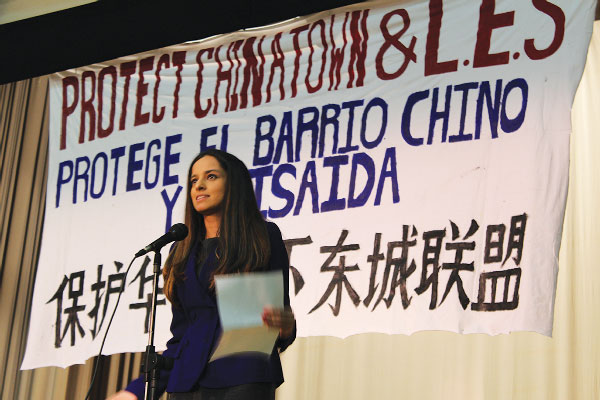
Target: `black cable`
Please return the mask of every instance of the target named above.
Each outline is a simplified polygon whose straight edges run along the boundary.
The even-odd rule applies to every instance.
[[[126,271],[120,291],[112,314],[107,327],[105,333],[98,355],[96,360],[94,366],[91,383],[90,384],[89,389],[84,400],[88,400],[91,393],[92,389],[94,383],[98,368],[98,366],[102,351],[111,325],[118,306],[121,295],[124,291],[127,277],[129,271],[133,263],[137,257],[134,257],[131,261]]]

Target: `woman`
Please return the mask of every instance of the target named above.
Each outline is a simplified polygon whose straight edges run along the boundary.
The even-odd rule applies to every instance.
[[[172,371],[161,371],[158,393],[169,392],[171,399],[228,399],[274,399],[275,388],[284,382],[278,353],[292,343],[295,338],[295,319],[289,308],[288,283],[289,262],[279,229],[275,224],[264,221],[257,205],[249,172],[237,157],[222,151],[211,149],[200,154],[192,161],[188,174],[188,193],[185,211],[185,222],[191,233],[172,249],[163,269],[165,296],[171,301],[173,316],[171,327],[173,337],[168,341],[164,356],[175,358]],[[285,309],[264,309],[262,317],[266,325],[279,329],[279,337],[270,357],[248,352],[207,362],[217,345],[221,329],[215,298],[214,275],[255,271],[280,269],[283,273]],[[143,376],[129,383],[126,389],[114,395],[110,400],[143,399],[145,382]]]

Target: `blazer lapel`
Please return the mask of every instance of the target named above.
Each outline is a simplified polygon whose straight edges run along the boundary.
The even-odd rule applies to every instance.
[[[215,254],[209,254],[201,269],[201,275],[199,278],[196,272],[196,249],[193,248],[187,262],[185,274],[186,278],[184,282],[187,304],[195,306],[199,306],[216,305],[215,301],[209,293],[209,281],[212,270],[211,265],[214,265],[215,259]]]

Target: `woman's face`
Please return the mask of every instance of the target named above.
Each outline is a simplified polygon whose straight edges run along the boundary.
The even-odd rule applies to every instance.
[[[212,156],[207,155],[196,161],[192,166],[190,180],[190,194],[192,203],[195,210],[202,215],[220,215],[222,203],[225,195],[227,175],[216,158]]]

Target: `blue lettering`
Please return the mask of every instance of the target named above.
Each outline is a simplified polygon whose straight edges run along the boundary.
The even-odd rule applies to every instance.
[[[397,174],[397,167],[395,147],[391,147],[386,149],[382,166],[382,170],[379,178],[374,205],[380,205],[382,193],[386,178],[391,179],[393,203],[397,203],[400,201],[399,194],[399,190]]]
[[[276,119],[271,115],[265,115],[258,118],[255,131],[255,138],[254,149],[253,166],[270,164],[273,156],[273,149],[274,145],[273,136],[276,124]],[[265,141],[267,141],[268,147],[266,156],[260,156],[261,142]],[[267,122],[269,125],[267,132],[262,132],[262,125]]]
[[[170,175],[170,167],[174,164],[180,163],[180,153],[171,153],[171,146],[177,143],[181,143],[182,139],[182,134],[177,134],[175,135],[169,136],[166,138],[165,149],[164,165],[163,178],[163,186],[167,186],[173,184],[178,184],[179,180],[177,175]]]
[[[228,129],[229,125],[227,124],[225,125],[223,125],[221,130],[222,134],[221,139],[221,150],[223,151],[227,151],[228,141]]]
[[[91,178],[90,190],[90,194],[93,199],[97,199],[101,197],[105,190],[107,180],[108,166],[108,156],[103,152],[99,152],[95,157],[92,163]],[[98,193],[94,192],[95,185],[95,181],[97,174],[96,168],[98,160],[103,160],[102,175],[101,187]]]
[[[319,136],[319,158],[323,157],[324,153],[326,133],[326,129],[328,125],[333,125],[333,136],[332,155],[337,153],[338,140],[339,132],[339,122],[338,120],[341,110],[340,106],[335,104],[328,104],[323,106],[321,117],[321,124]],[[329,116],[329,110],[333,111],[333,115]]]
[[[200,148],[200,152],[203,152],[208,149],[215,148],[217,147],[214,145],[208,145],[208,138],[217,134],[217,127],[215,126],[216,127],[212,127],[206,128],[201,130]]]
[[[500,117],[500,124],[503,131],[509,133],[516,131],[520,128],[524,121],[528,99],[528,86],[526,81],[521,78],[512,80],[505,86],[502,102],[502,109]],[[521,107],[519,112],[515,118],[511,119],[507,116],[506,112],[507,98],[511,91],[516,88],[521,89]]]
[[[498,126],[502,87],[502,80],[498,79],[496,83],[494,99],[492,102],[490,84],[487,80],[481,83],[479,89],[479,94],[477,100],[476,107],[475,130],[475,134],[474,132],[475,139],[480,139],[480,135],[482,123],[483,105],[484,99],[485,99],[490,125],[491,135],[493,139],[498,138]]]
[[[282,149],[285,143],[286,147],[287,163],[293,162],[293,148],[292,115],[291,111],[286,111],[283,115],[282,124],[280,129],[280,133],[275,151],[275,154],[273,158],[273,163],[277,165],[280,161]]]
[[[342,155],[338,156],[325,157],[323,166],[328,167],[332,167],[332,180],[329,199],[325,201],[321,204],[321,212],[340,210],[344,209],[346,206],[346,202],[345,198],[338,198],[339,174],[340,166],[348,164],[348,155]]]
[[[352,165],[348,201],[348,208],[360,207],[366,204],[374,185],[375,177],[375,165],[373,160],[365,153],[355,153],[352,158]],[[367,180],[361,192],[355,197],[354,193],[356,189],[357,169],[359,165],[363,168],[367,175]]]
[[[450,111],[450,104],[452,89],[452,85],[448,85],[446,88],[445,99],[445,107],[443,111],[438,111],[437,109],[439,93],[439,88],[434,88],[432,98],[432,105],[430,113],[430,120],[428,137],[427,144],[429,145],[433,143],[434,130],[437,120],[441,119],[443,120],[442,127],[442,143],[446,142],[449,121]]]
[[[353,135],[354,116],[354,112],[355,108],[363,105],[365,101],[361,99],[342,103],[342,109],[348,109],[349,114],[347,132],[346,141],[346,145],[338,150],[341,153],[345,153],[355,151],[359,149],[358,145],[352,145]]]
[[[209,137],[216,135],[218,132],[218,127],[214,127],[206,128],[201,131],[200,148],[200,152],[203,152],[208,149],[216,148],[216,145],[209,145],[208,142]],[[228,129],[229,125],[227,124],[221,127],[221,138],[220,149],[226,152],[228,141]]]
[[[59,166],[57,183],[56,200],[55,207],[58,208],[60,201],[60,194],[62,185],[63,185],[70,181],[73,176],[73,164],[71,160],[67,160],[60,163]],[[65,178],[64,172],[68,167],[68,174]]]
[[[296,162],[300,161],[300,155],[302,143],[302,137],[305,132],[311,132],[311,156],[313,159],[316,155],[317,146],[319,129],[318,125],[319,115],[318,109],[314,107],[307,107],[299,110],[296,137],[296,149],[295,147]],[[306,122],[304,116],[312,113],[312,117]]]
[[[143,149],[146,144],[143,142],[133,144],[129,148],[129,155],[127,176],[126,187],[126,192],[138,190],[141,186],[141,182],[134,182],[134,173],[142,170],[143,166],[143,161],[136,159],[136,153]]]
[[[172,199],[170,199],[165,188],[161,191],[161,195],[163,200],[166,207],[166,218],[165,233],[169,230],[172,224],[172,213],[177,200],[182,190],[182,186],[178,186],[175,193]]]
[[[317,183],[315,161],[310,161],[306,164],[306,168],[303,175],[296,204],[293,215],[298,215],[302,206],[305,196],[306,190],[310,190],[312,199],[312,213],[319,213],[318,196],[318,188]]]
[[[459,133],[456,135],[449,135],[449,143],[472,140],[472,134],[464,134],[466,115],[467,109],[468,91],[472,89],[476,89],[479,85],[475,82],[474,82],[457,85],[454,88],[455,91],[463,91],[460,120]]]
[[[118,175],[119,159],[125,155],[125,148],[123,145],[122,147],[118,147],[111,150],[111,157],[114,161],[114,179],[113,184],[112,197],[116,195],[118,179]]]
[[[157,184],[159,179],[160,165],[160,156],[158,153],[151,157],[152,148],[155,147],[160,150],[161,144],[159,139],[153,139],[149,144],[147,149],[146,160],[147,160],[146,164],[144,180],[145,188],[150,189],[154,188]],[[152,181],[149,180],[150,162],[151,158],[154,163],[155,167],[155,173],[154,177]]]
[[[292,209],[294,201],[294,194],[281,186],[281,176],[286,173],[292,175],[295,179],[296,175],[296,168],[291,164],[281,164],[274,172],[272,181],[271,190],[274,196],[275,196],[286,201],[285,206],[278,210],[272,209],[270,206],[268,211],[269,218],[278,218],[285,217]]]
[[[375,97],[368,103],[362,116],[362,120],[360,136],[361,142],[365,148],[370,149],[377,147],[381,142],[385,134],[387,123],[387,111],[388,107],[386,102],[382,98]],[[380,132],[376,139],[370,142],[367,140],[366,135],[367,120],[368,114],[372,107],[376,106],[380,107],[382,111]]]
[[[423,144],[423,138],[415,138],[412,136],[410,128],[411,122],[412,111],[416,103],[425,99],[429,97],[429,90],[422,91],[413,93],[409,96],[405,105],[402,117],[401,128],[401,132],[403,137],[407,144],[414,146],[419,146]]]
[[[84,192],[84,202],[86,202],[87,198],[89,179],[88,174],[90,167],[90,161],[87,156],[83,156],[77,158],[75,162],[75,173],[73,193],[73,204],[77,204],[77,189],[78,183],[81,179],[85,183]],[[82,171],[80,168],[80,164],[85,163],[85,169]]]

